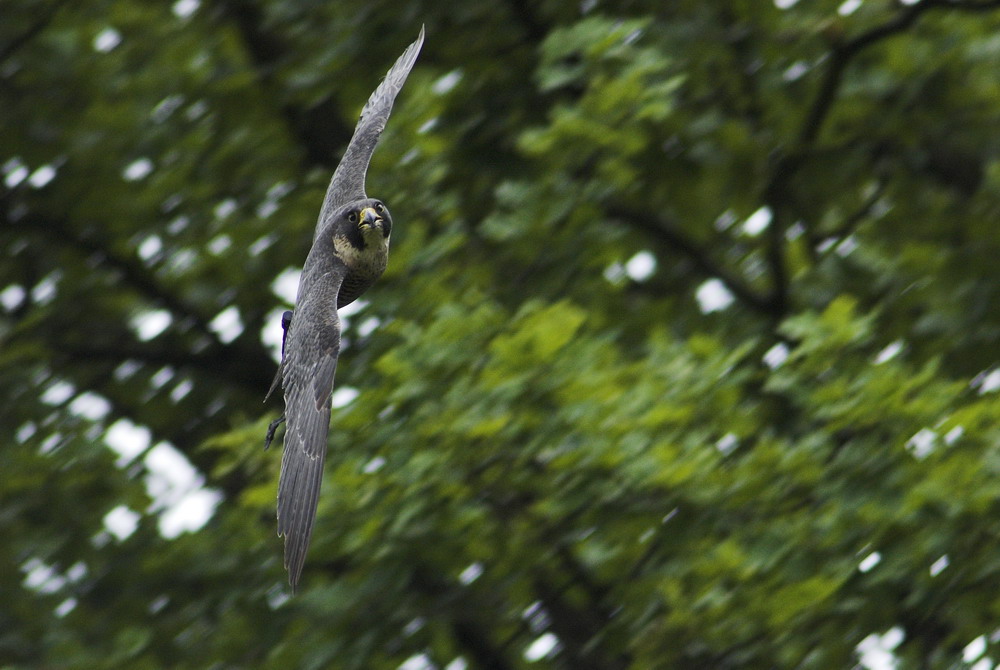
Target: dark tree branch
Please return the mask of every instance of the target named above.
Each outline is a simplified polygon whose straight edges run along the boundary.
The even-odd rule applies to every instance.
[[[461,649],[465,651],[473,661],[476,667],[485,670],[512,670],[513,666],[508,663],[504,657],[500,648],[495,646],[486,633],[487,627],[476,624],[465,618],[456,617],[451,620],[452,634]]]
[[[583,565],[578,561],[571,548],[565,541],[557,541],[555,549],[555,555],[558,560],[560,567],[571,579],[574,584],[578,586],[587,594],[588,601],[588,608],[604,621],[609,622],[613,617],[613,608],[607,605],[610,597],[610,588],[596,581]]]
[[[772,288],[771,298],[775,308],[775,315],[782,316],[789,310],[789,280],[785,260],[785,251],[787,223],[786,205],[791,201],[787,188],[792,175],[797,169],[799,164],[796,159],[780,158],[772,173],[771,178],[763,198],[771,210],[772,218],[767,230],[767,247],[765,253],[771,276]]]
[[[108,242],[80,233],[66,221],[57,217],[49,217],[32,210],[25,216],[17,219],[16,224],[6,210],[0,209],[0,221],[6,229],[20,234],[44,236],[48,238],[48,246],[53,244],[72,249],[84,257],[94,255],[98,256],[104,266],[120,274],[127,284],[154,303],[170,311],[175,320],[192,324],[203,334],[211,338],[216,345],[222,345],[209,327],[207,318],[192,305],[188,304],[160,284],[149,270],[135,259],[115,253]]]
[[[924,14],[933,9],[950,9],[969,12],[988,11],[1000,8],[1000,0],[924,0],[916,4],[907,6],[890,19],[838,45],[834,46],[830,54],[826,71],[816,96],[813,101],[798,134],[798,145],[805,146],[812,144],[818,136],[831,110],[842,81],[844,72],[854,57],[869,46],[908,29]]]
[[[843,237],[851,234],[864,219],[867,218],[883,196],[885,192],[887,184],[884,179],[880,179],[871,193],[858,208],[847,217],[836,229],[832,231],[832,235],[838,237]]]
[[[179,422],[150,406],[147,397],[125,388],[115,377],[114,371],[122,359],[118,359],[110,366],[90,361],[83,365],[77,364],[73,375],[68,377],[79,387],[87,389],[98,394],[110,404],[110,413],[102,420],[106,426],[124,418],[147,427],[152,433],[151,446],[166,441],[182,451],[198,470],[211,477],[210,485],[223,492],[228,499],[234,499],[249,485],[251,477],[246,468],[227,468],[222,476],[212,476],[223,456],[217,450],[196,448],[207,438],[231,426],[223,415],[209,416],[198,414],[186,421]],[[44,357],[43,364],[65,371],[68,366],[60,366],[63,357],[79,361],[78,357],[74,351],[56,350],[56,355]],[[69,405],[72,399],[68,399],[58,408],[64,410]],[[134,459],[138,462],[142,460],[141,454]]]
[[[574,586],[573,582],[562,588],[556,586],[556,581],[567,581],[550,574],[540,574],[533,579],[533,587],[549,616],[552,628],[561,643],[570,667],[582,670],[623,670],[629,666],[628,659],[620,655],[609,656],[604,653],[602,644],[598,644],[608,622],[587,608],[578,606],[570,601],[567,591]]]
[[[773,307],[773,315],[780,318],[789,311],[789,279],[785,261],[785,235],[787,227],[785,224],[783,215],[772,208],[772,220],[768,230],[768,241],[766,253],[767,263],[771,270],[772,290],[770,300]]]
[[[828,64],[818,91],[799,131],[797,140],[800,146],[811,145],[818,136],[826,119],[831,111],[842,81],[844,72],[854,56],[868,46],[899,32],[903,31],[915,22],[918,17],[933,6],[933,2],[924,1],[908,7],[888,21],[842,44],[834,46],[829,56]]]
[[[67,0],[61,0],[55,3],[41,16],[23,33],[14,38],[9,44],[0,49],[0,66],[4,63],[18,51],[30,42],[42,32],[52,21],[63,6],[67,4]]]
[[[494,642],[490,634],[490,628],[479,621],[478,612],[483,611],[482,605],[471,602],[470,590],[439,576],[438,571],[422,565],[418,564],[414,568],[410,585],[418,593],[432,601],[432,608],[436,611],[446,608],[446,616],[454,640],[472,662],[473,667],[484,670],[512,670],[515,666],[506,657],[504,650]]]
[[[607,217],[622,221],[632,227],[647,233],[656,239],[668,250],[679,253],[685,257],[705,276],[719,278],[735,296],[752,309],[768,316],[782,316],[782,303],[773,295],[762,295],[746,284],[742,279],[712,259],[708,252],[680,231],[678,227],[670,222],[644,211],[632,210],[626,205],[616,204],[605,209]]]
[[[209,319],[195,306],[184,300],[159,282],[151,271],[136,259],[115,253],[107,242],[92,236],[83,235],[62,220],[29,215],[8,228],[23,234],[45,235],[51,243],[74,249],[83,257],[95,255],[101,259],[101,266],[119,274],[126,284],[153,303],[169,311],[175,323],[193,325],[200,336],[208,338],[211,345],[197,353],[183,343],[170,347],[162,345],[145,345],[131,340],[110,342],[106,339],[84,343],[61,341],[62,333],[52,333],[53,343],[65,351],[73,351],[84,359],[112,361],[133,358],[144,363],[194,368],[232,384],[239,384],[249,392],[267,389],[275,364],[260,346],[250,346],[242,336],[227,344],[222,342],[209,326]],[[0,210],[0,222],[9,225],[9,218]]]
[[[961,11],[987,11],[1000,7],[1000,0],[924,0],[916,4],[904,7],[888,20],[848,40],[833,46],[828,58],[826,69],[817,91],[796,136],[796,144],[790,153],[777,157],[770,177],[763,191],[763,200],[771,209],[773,218],[768,232],[768,246],[766,254],[772,277],[772,294],[770,300],[776,314],[784,314],[789,308],[789,281],[785,260],[785,233],[788,222],[787,206],[790,200],[787,190],[788,184],[819,136],[833,108],[842,84],[845,71],[856,56],[868,47],[908,29],[924,14],[933,9],[951,9]]]
[[[524,0],[507,0],[507,3],[514,17],[524,30],[529,42],[537,45],[543,41],[547,33],[547,29],[538,21],[533,12],[534,5]]]
[[[353,128],[342,122],[339,106],[334,98],[328,95],[313,107],[305,109],[283,102],[279,105],[281,115],[289,131],[303,151],[309,165],[318,165],[332,170],[336,167],[341,153],[353,134]],[[257,79],[266,100],[285,100],[275,81],[274,73],[291,49],[280,36],[266,29],[262,9],[252,0],[222,0],[218,3],[224,14],[235,26],[257,75]]]
[[[63,353],[82,360],[107,362],[116,364],[128,359],[152,366],[170,366],[180,369],[193,369],[230,385],[237,384],[250,395],[259,391],[263,403],[263,394],[272,378],[271,372],[277,365],[267,356],[262,354],[248,358],[246,351],[233,351],[229,344],[195,353],[185,349],[183,345],[169,346],[131,342],[110,344],[106,342],[69,342],[56,339],[54,343]]]

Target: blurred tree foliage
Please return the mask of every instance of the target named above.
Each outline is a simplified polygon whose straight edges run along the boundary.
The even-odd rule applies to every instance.
[[[815,1],[333,2],[242,0],[5,1],[0,24],[0,535],[0,666],[18,668],[847,668],[880,643],[902,668],[993,667],[1000,623],[1000,281],[1000,3],[995,0]],[[279,453],[261,451],[263,430],[279,408],[260,404],[276,365],[263,336],[284,308],[275,279],[302,264],[327,181],[367,95],[423,22],[428,44],[399,101],[369,173],[369,193],[388,200],[397,224],[389,270],[349,319],[337,385],[359,392],[334,412],[327,477],[301,595],[288,597],[273,515]],[[130,423],[183,454],[219,501],[208,524],[192,532],[162,533],[163,504],[146,454],[123,456],[108,447],[109,434]],[[132,534],[109,531],[109,515],[136,518]]]

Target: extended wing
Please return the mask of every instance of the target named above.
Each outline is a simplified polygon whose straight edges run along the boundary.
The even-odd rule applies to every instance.
[[[294,312],[289,330],[287,353],[283,368],[286,426],[277,504],[278,534],[285,538],[285,566],[289,573],[289,581],[294,590],[299,582],[310,540],[318,502],[329,429],[332,391],[340,345],[340,325],[335,308],[341,275],[337,273],[326,273],[319,278],[313,290],[300,295],[301,299]]]
[[[332,178],[325,197],[319,220],[321,224],[337,206],[346,202],[365,198],[365,178],[368,167],[379,138],[386,125],[395,99],[402,88],[416,60],[424,40],[424,30],[423,25],[417,39],[407,47],[388,72],[385,78],[371,95],[364,107],[351,140]],[[316,236],[321,226],[317,225]]]
[[[418,39],[404,51],[366,103],[352,138],[327,191],[309,256],[303,270],[280,371],[285,399],[286,429],[278,496],[278,534],[285,538],[285,563],[293,591],[299,582],[310,540],[318,502],[329,429],[332,390],[340,344],[340,323],[336,311],[338,294],[348,269],[334,252],[331,238],[320,239],[321,230],[331,231],[330,218],[337,207],[364,197],[365,174],[379,137],[386,124],[395,98],[402,87],[416,59],[424,39],[422,27]]]

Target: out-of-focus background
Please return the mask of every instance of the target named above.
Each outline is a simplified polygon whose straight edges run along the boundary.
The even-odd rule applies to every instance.
[[[0,29],[0,660],[2,668],[354,668],[358,669],[991,668],[1000,657],[1000,8],[998,0],[828,1],[333,2],[242,0],[5,1]],[[368,193],[389,203],[395,223],[389,271],[346,315],[325,482],[301,593],[289,595],[273,513],[281,445],[262,451],[263,432],[282,404],[261,402],[275,371],[281,312],[290,307],[325,188],[366,97],[424,23],[427,44],[395,108],[369,172]]]

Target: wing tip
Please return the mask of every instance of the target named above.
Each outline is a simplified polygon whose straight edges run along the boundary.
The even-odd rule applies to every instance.
[[[300,542],[293,539],[287,532],[284,536],[285,544],[285,549],[284,566],[288,573],[288,581],[294,595],[297,590],[300,583],[305,561],[305,552],[300,546]]]
[[[390,69],[390,73],[399,70],[403,70],[408,75],[416,61],[422,48],[425,38],[425,26],[427,25],[422,23],[417,37],[404,51]]]

